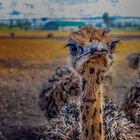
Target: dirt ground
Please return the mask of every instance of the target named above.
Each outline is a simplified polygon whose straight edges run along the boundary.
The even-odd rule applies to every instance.
[[[30,64],[25,64],[21,61],[16,59],[7,59],[9,60],[0,59],[0,67],[3,68],[0,72],[0,140],[17,140],[13,138],[9,138],[11,137],[6,138],[5,135],[8,135],[13,129],[12,127],[16,126],[16,128],[23,126],[38,127],[47,123],[47,122],[44,116],[40,110],[37,103],[38,103],[38,97],[40,90],[41,92],[42,87],[47,79],[52,73],[57,66],[61,66],[66,64],[68,60],[60,58],[62,59],[56,59],[50,64],[51,63]],[[118,68],[123,67],[122,71],[124,73],[120,73],[116,70],[113,75],[115,78],[114,82],[115,82],[112,86],[113,91],[116,96],[116,100],[122,98],[122,96],[124,96],[126,86],[131,83],[135,80],[137,76],[137,72],[135,70],[131,70],[128,66],[126,61],[123,63],[119,62],[113,67],[120,69]],[[116,82],[121,78],[121,82],[120,83]]]
[[[14,138],[4,138],[4,136],[8,135],[14,131],[13,129],[23,126],[24,127],[38,127],[43,125],[47,123],[47,122],[44,116],[40,110],[38,106],[38,96],[42,88],[42,87],[50,74],[58,65],[59,63],[59,66],[65,64],[65,60],[61,59],[56,61],[52,64],[42,63],[44,64],[23,65],[23,62],[20,63],[19,61],[15,60],[4,61],[0,60],[0,65],[2,66],[3,65],[6,69],[7,67],[6,71],[0,73],[0,139],[7,140],[11,140]]]

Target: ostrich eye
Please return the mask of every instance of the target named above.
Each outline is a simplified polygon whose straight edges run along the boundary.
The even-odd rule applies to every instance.
[[[121,40],[117,40],[113,41],[110,45],[110,50],[113,51],[115,50],[116,46],[120,41]]]
[[[117,45],[113,44],[111,45],[110,46],[110,50],[113,50],[117,47],[115,46]]]
[[[68,44],[67,46],[69,47],[71,55],[75,56],[77,53],[77,47],[73,44]]]

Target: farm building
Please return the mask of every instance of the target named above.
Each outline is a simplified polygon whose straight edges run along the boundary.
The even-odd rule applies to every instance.
[[[79,22],[81,21],[77,22],[79,21],[49,21],[51,22],[47,22],[44,26],[43,29],[48,30],[76,30],[80,28],[81,27],[87,25],[83,22]]]

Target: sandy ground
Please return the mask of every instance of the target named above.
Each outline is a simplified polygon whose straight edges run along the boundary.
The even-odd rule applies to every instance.
[[[54,70],[58,65],[58,64],[61,65],[65,64],[65,60],[61,59],[56,61],[57,63],[54,62],[53,64],[48,64],[42,63],[44,64],[23,65],[22,63],[15,61],[10,62],[6,61],[7,62],[1,60],[0,63],[1,67],[3,64],[7,70],[3,72],[0,73],[0,140],[1,140],[2,136],[2,135],[6,135],[10,133],[11,130],[13,126],[19,127],[17,126],[24,126],[37,127],[43,125],[47,122],[44,116],[40,110],[38,106],[38,96],[44,84],[48,77]],[[8,66],[7,63],[11,63]],[[8,140],[11,140],[11,138],[8,138]]]

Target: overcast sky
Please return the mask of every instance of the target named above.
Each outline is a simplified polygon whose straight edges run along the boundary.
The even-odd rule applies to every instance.
[[[10,17],[10,13],[13,13],[13,11],[17,11],[14,13],[18,13],[20,14],[14,16],[17,17],[31,17],[61,17],[69,17],[67,18],[76,17],[89,17],[100,16],[105,12],[109,12],[110,15],[132,16],[136,16],[140,17],[140,0],[0,0],[0,18],[8,18]]]

